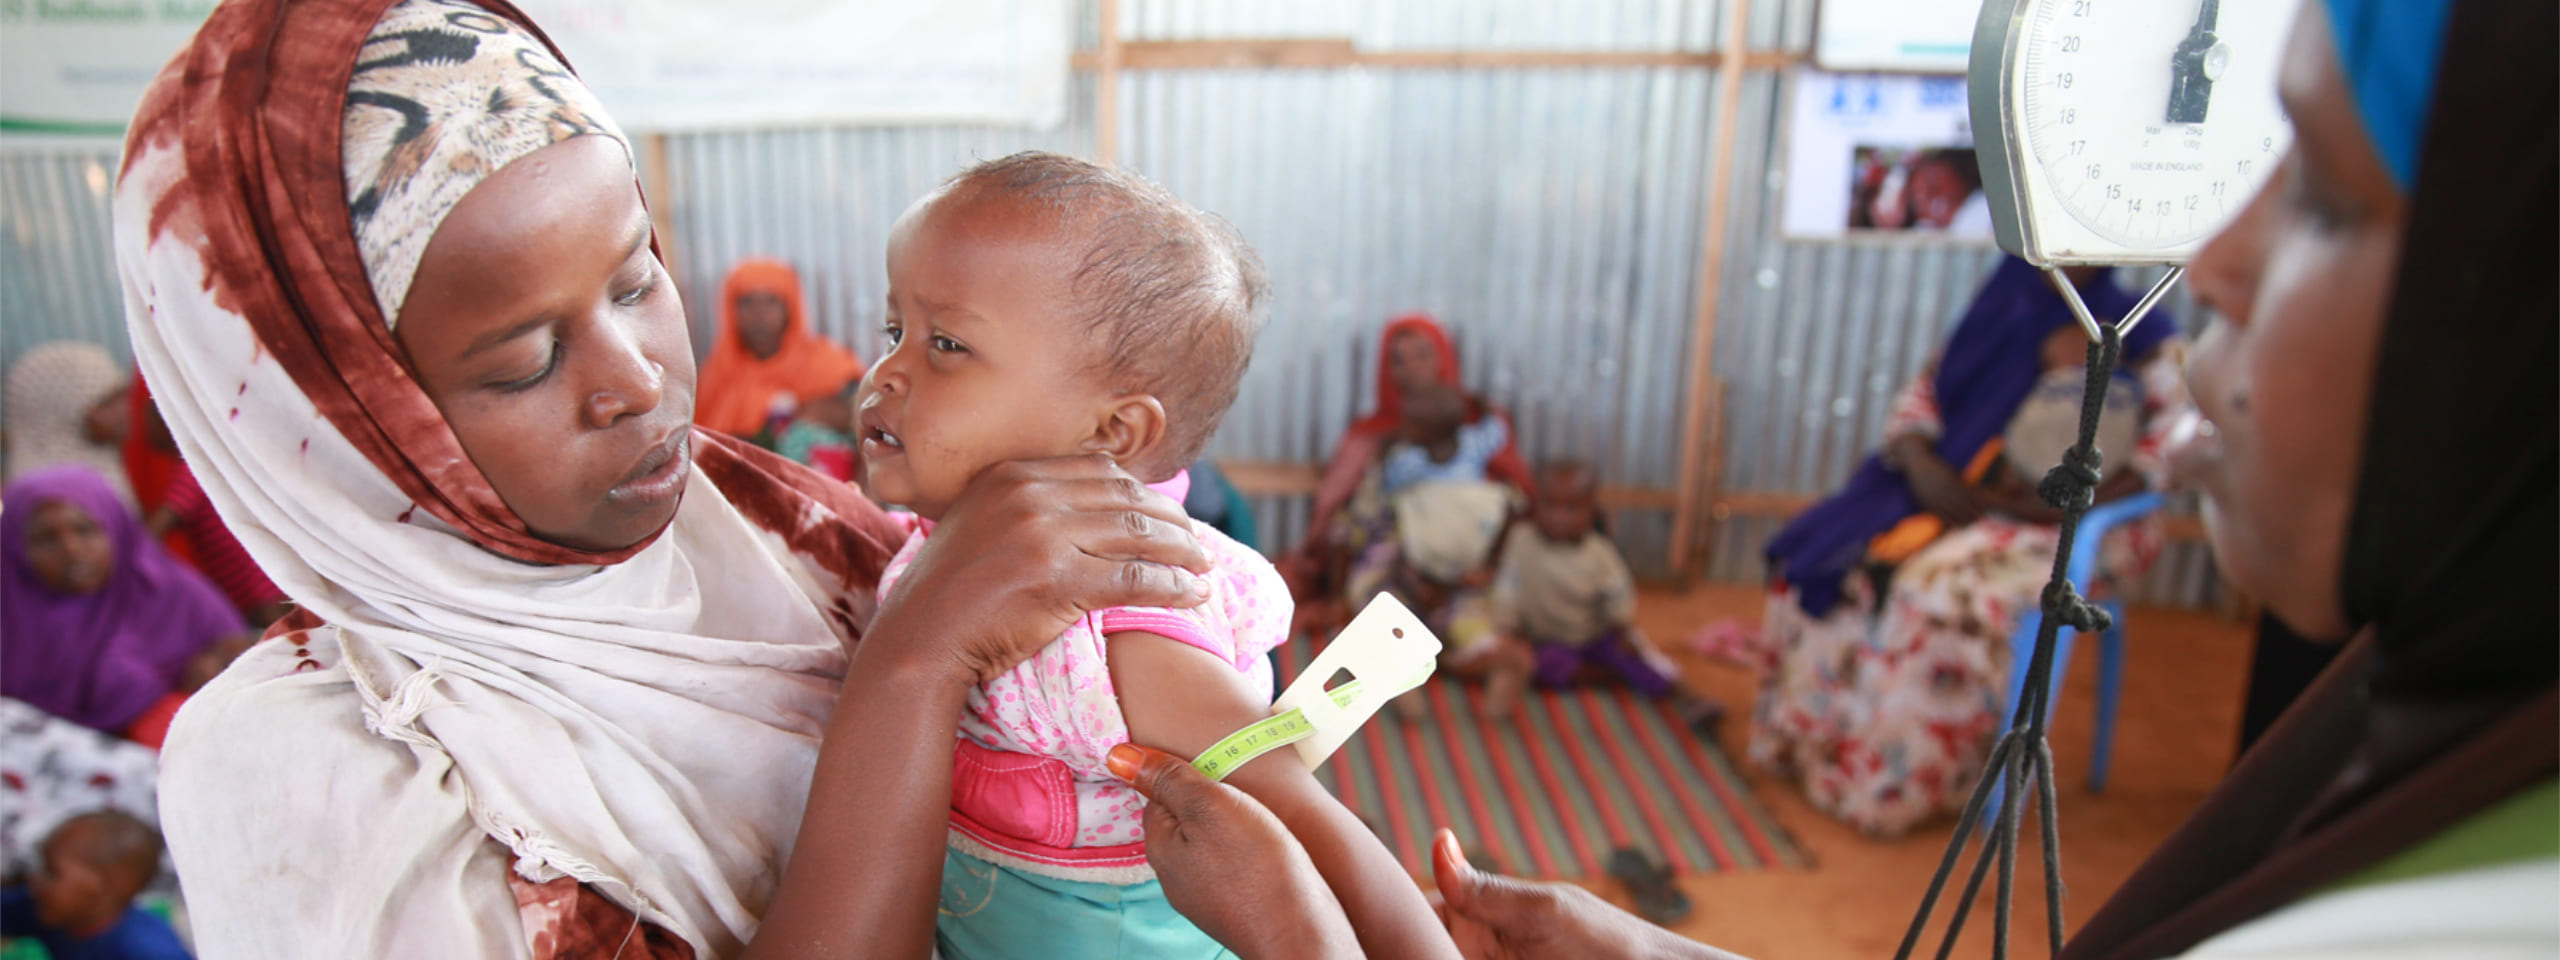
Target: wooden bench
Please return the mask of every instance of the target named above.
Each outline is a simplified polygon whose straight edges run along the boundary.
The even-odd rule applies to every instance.
[[[1248,496],[1311,497],[1318,490],[1323,465],[1303,462],[1221,458],[1216,463],[1241,494]],[[1732,491],[1717,496],[1708,507],[1708,514],[1719,521],[1735,516],[1790,518],[1818,501],[1818,496],[1798,493]],[[1609,509],[1673,510],[1677,507],[1678,495],[1671,489],[1604,485],[1599,492],[1600,504]],[[2162,516],[2167,536],[2173,541],[2200,542],[2206,537],[2200,516],[2171,514]]]

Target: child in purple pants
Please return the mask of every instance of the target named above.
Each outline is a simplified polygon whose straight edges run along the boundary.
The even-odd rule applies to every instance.
[[[1597,528],[1596,477],[1589,465],[1559,460],[1541,465],[1529,522],[1515,522],[1500,547],[1493,593],[1498,622],[1506,636],[1529,644],[1535,652],[1535,681],[1542,687],[1570,686],[1585,667],[1601,667],[1649,699],[1676,698],[1694,726],[1710,726],[1720,710],[1677,689],[1670,676],[1641,653],[1633,636],[1634,581],[1614,542]]]

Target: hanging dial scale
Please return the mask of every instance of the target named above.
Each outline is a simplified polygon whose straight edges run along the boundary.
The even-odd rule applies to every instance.
[[[2073,265],[2168,265],[2173,266],[2122,325],[2128,330],[2177,280],[2187,259],[2241,210],[2287,152],[2292,132],[2276,97],[2277,70],[2298,0],[1986,0],[1978,20],[1967,74],[1973,127],[1987,132],[1978,155],[1999,245],[2049,273]],[[2073,288],[2056,280],[2094,339],[2098,331]]]

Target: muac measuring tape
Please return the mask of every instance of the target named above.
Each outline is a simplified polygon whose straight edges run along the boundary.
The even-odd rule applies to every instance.
[[[1274,716],[1249,725],[1215,743],[1192,762],[1194,767],[1213,780],[1221,780],[1238,768],[1280,747],[1294,745],[1309,769],[1318,766],[1393,698],[1422,685],[1435,670],[1441,644],[1422,622],[1391,595],[1381,594],[1355,618],[1273,704]],[[1347,673],[1351,679],[1327,689],[1325,685],[1336,675]]]

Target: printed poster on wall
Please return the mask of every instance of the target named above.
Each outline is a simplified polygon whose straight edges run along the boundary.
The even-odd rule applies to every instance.
[[[1074,30],[1071,0],[722,0],[519,0],[521,7],[555,40],[616,119],[633,130],[677,132],[839,124],[958,124],[1053,127],[1065,118]]]
[[[1820,0],[1817,10],[1814,62],[1823,69],[1842,72],[1962,73],[1967,70],[1970,45],[1981,6],[1980,0]]]
[[[622,124],[634,132],[675,132],[820,125],[953,124],[1054,127],[1066,114],[1073,37],[1072,0],[943,0],[924,4],[871,0],[524,0],[519,4],[551,36]],[[69,143],[91,148],[116,142],[143,90],[216,5],[210,0],[0,0],[0,145],[23,148]]]
[[[1908,236],[1992,243],[1991,219],[1976,159],[1963,77],[1880,74],[1841,74],[1800,68],[1791,77],[1785,152],[1782,233],[1790,239],[1834,239],[1850,236]]]

